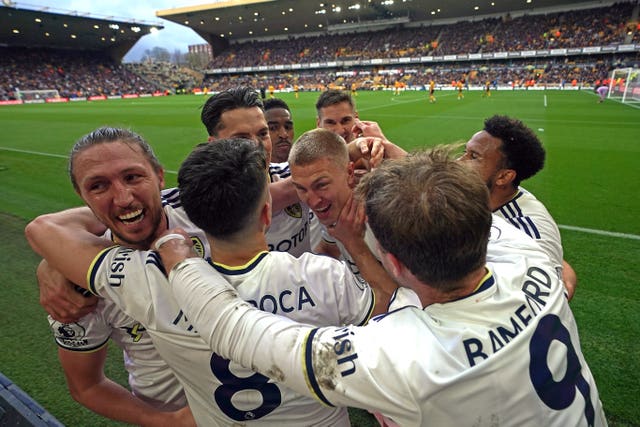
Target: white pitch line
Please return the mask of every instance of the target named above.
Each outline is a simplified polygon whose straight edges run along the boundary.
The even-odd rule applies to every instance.
[[[627,239],[640,240],[640,235],[615,232],[579,227],[567,225],[558,225],[559,229],[564,229],[586,233]],[[10,151],[29,154],[67,159],[69,156],[63,155],[26,150],[23,150],[0,146],[0,150]],[[177,171],[169,170],[165,170],[165,173],[177,174]]]
[[[567,225],[563,225],[559,224],[558,226],[560,229],[564,229],[568,230],[581,232],[591,234],[601,235],[605,236],[636,240],[640,240],[640,235],[630,234],[626,233],[614,232],[602,230],[592,229],[574,226]]]
[[[69,155],[62,155],[58,154],[41,152],[28,150],[24,150],[0,146],[0,150],[15,152],[21,153],[30,154],[41,156],[52,157],[59,158],[68,159]],[[177,171],[169,170],[165,169],[165,173],[177,174]]]
[[[15,152],[28,154],[32,154],[42,156],[61,158],[68,159],[68,155],[61,155],[57,154],[40,152],[34,151],[17,149],[6,147],[0,147],[0,150],[10,151]]]

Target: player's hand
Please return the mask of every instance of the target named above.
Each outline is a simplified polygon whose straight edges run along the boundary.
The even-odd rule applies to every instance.
[[[375,137],[360,137],[351,142],[355,147],[355,151],[354,155],[350,155],[351,160],[355,161],[359,159],[364,159],[370,169],[374,168],[380,165],[385,156],[385,149],[384,142],[382,139]]]
[[[188,234],[182,228],[176,228],[166,232],[161,236],[152,244],[152,248],[156,250],[160,255],[166,270],[167,274],[172,270],[175,265],[187,258],[194,257],[199,257],[193,249],[193,244]]]
[[[354,125],[352,128],[352,133],[357,137],[372,137],[379,138],[383,140],[387,140],[377,122],[371,121],[364,121],[357,118],[354,121]]]
[[[37,268],[36,273],[40,294],[39,303],[53,319],[62,323],[71,323],[75,322],[95,309],[98,302],[98,298],[89,294],[82,294],[76,290],[77,287],[56,270],[49,266],[46,260],[42,260]]]
[[[364,237],[366,228],[365,223],[366,217],[363,204],[356,199],[352,194],[343,207],[336,223],[326,228],[330,235],[340,241],[349,252],[349,247],[354,244],[358,244],[364,242]]]

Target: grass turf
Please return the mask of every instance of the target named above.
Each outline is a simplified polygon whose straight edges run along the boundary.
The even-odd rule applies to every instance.
[[[359,92],[356,100],[360,117],[379,122],[388,138],[408,149],[466,140],[481,127],[483,119],[493,114],[507,114],[521,119],[539,133],[547,151],[546,168],[523,185],[543,200],[561,227],[566,258],[578,272],[579,286],[571,305],[580,328],[582,348],[597,381],[607,416],[612,426],[640,426],[640,408],[634,400],[640,393],[640,321],[640,268],[636,262],[640,249],[640,222],[637,218],[640,207],[637,191],[640,174],[636,159],[640,151],[640,110],[611,101],[598,105],[592,92],[531,91],[527,92],[493,91],[491,98],[482,98],[480,92],[467,92],[464,100],[457,101],[454,91],[441,91],[435,104],[428,104],[426,92],[406,92],[394,97],[391,92]],[[73,402],[67,392],[43,309],[38,306],[34,272],[37,259],[23,239],[22,228],[35,215],[81,204],[80,199],[74,194],[66,174],[66,157],[71,146],[78,137],[101,125],[126,126],[148,138],[167,170],[167,186],[175,185],[175,170],[193,146],[206,140],[206,133],[199,121],[200,107],[206,99],[194,96],[61,104],[1,106],[0,125],[4,131],[0,144],[1,251],[4,255],[0,278],[5,285],[0,312],[6,327],[0,338],[0,370],[67,425],[119,425],[98,417]],[[301,93],[298,100],[291,94],[281,94],[293,110],[297,135],[316,126],[314,104],[318,93]],[[126,381],[118,351],[112,347],[107,367],[109,375],[121,382]],[[355,426],[373,425],[370,417],[360,411],[350,411]]]

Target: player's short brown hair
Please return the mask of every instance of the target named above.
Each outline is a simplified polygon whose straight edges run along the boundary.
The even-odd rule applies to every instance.
[[[149,163],[158,174],[163,168],[148,142],[140,135],[128,129],[103,126],[83,136],[76,141],[70,152],[68,166],[68,172],[73,186],[76,191],[79,191],[78,184],[74,172],[75,161],[79,153],[92,146],[109,143],[120,142],[128,145],[135,149],[139,149]]]
[[[401,262],[422,282],[446,292],[455,290],[458,282],[468,274],[484,264],[491,224],[491,216],[488,191],[478,174],[453,159],[453,147],[442,146],[426,151],[415,152],[402,159],[384,162],[381,166],[363,177],[356,190],[356,195],[364,201],[369,224],[382,249],[392,254]]]

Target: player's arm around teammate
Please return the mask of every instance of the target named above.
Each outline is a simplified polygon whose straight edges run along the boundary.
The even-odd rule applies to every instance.
[[[196,425],[188,408],[173,413],[160,411],[134,396],[130,391],[105,377],[103,369],[106,351],[99,351],[92,354],[75,355],[64,352],[59,355],[72,396],[81,403],[100,414],[117,420],[139,425],[175,427],[179,425],[190,426]],[[25,234],[33,249],[72,282],[85,289],[88,289],[87,272],[95,257],[104,249],[114,245],[115,243],[91,233],[101,224],[89,209],[71,209],[57,213],[41,215],[29,223],[25,230]],[[69,230],[85,230],[83,233],[70,234]]]
[[[43,259],[39,264],[36,270],[37,281],[39,286],[39,303],[52,318],[62,323],[73,323],[94,310],[98,301],[98,297],[90,295],[86,296],[75,290],[74,285],[61,275],[54,269],[50,267],[46,260]]]
[[[58,356],[62,366],[70,393],[75,400],[84,406],[101,415],[111,419],[136,425],[158,427],[195,426],[195,423],[187,406],[177,411],[169,412],[162,412],[138,398],[125,388],[104,375],[104,367],[107,354],[107,345],[93,352],[89,353],[80,353],[60,348],[58,350]]]

